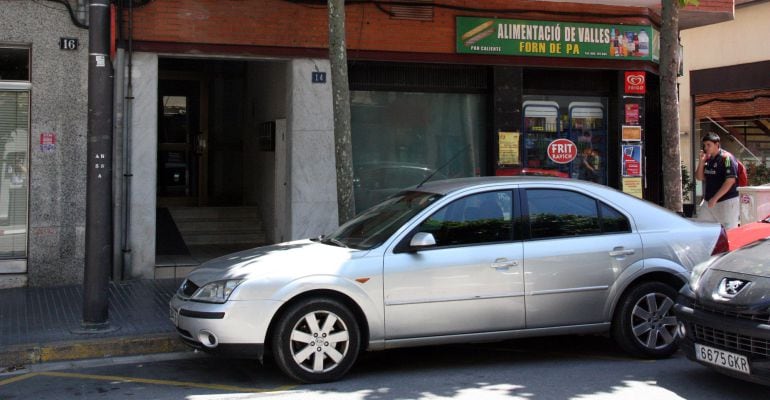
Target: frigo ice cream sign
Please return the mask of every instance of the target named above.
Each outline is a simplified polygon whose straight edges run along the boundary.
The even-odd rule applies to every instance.
[[[542,21],[465,17],[456,17],[457,53],[553,57],[614,59],[658,61],[659,37],[658,32],[649,26],[596,24],[551,21]]]

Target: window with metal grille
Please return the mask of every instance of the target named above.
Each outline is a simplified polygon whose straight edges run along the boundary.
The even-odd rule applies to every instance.
[[[391,19],[415,20],[424,21],[433,21],[433,12],[434,14],[433,0],[406,0],[410,3],[416,3],[413,5],[409,5],[401,4],[389,6]]]

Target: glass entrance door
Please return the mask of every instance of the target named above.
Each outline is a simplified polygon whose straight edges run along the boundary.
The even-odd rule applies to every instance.
[[[607,185],[607,97],[526,95],[522,105],[522,128],[520,137],[516,135],[511,136],[513,142],[505,144],[512,149],[513,159],[507,158],[504,163],[499,163],[496,175],[543,175],[586,180]],[[559,149],[570,149],[571,152],[559,153]]]
[[[205,199],[205,175],[202,166],[205,159],[205,147],[206,139],[201,129],[200,94],[200,80],[172,80],[160,80],[159,89],[158,162],[157,169],[157,191],[160,205],[196,206]]]

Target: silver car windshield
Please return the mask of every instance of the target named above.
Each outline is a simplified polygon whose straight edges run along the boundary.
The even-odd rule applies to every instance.
[[[334,232],[324,237],[321,242],[328,244],[363,250],[367,250],[379,246],[389,238],[403,224],[440,198],[443,195],[416,191],[406,191],[397,194],[364,212],[340,227]]]

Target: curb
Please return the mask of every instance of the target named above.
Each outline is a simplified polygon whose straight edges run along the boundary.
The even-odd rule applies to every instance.
[[[126,356],[191,351],[179,338],[177,334],[145,335],[141,336],[105,338],[73,341],[54,342],[41,344],[25,344],[0,347],[0,372],[10,372],[26,365],[50,362]]]

